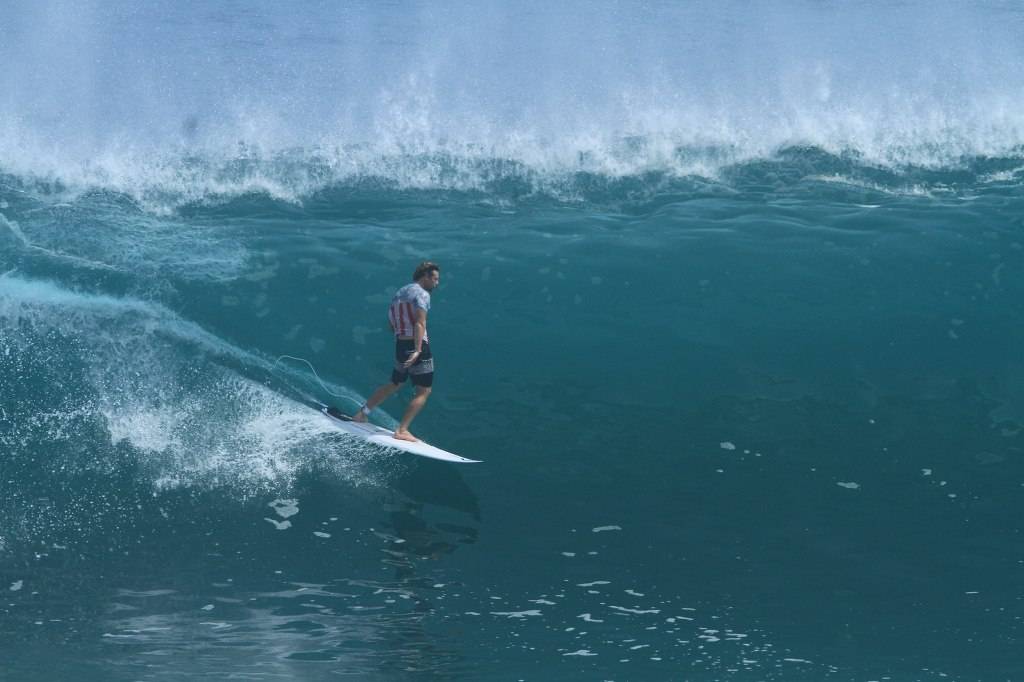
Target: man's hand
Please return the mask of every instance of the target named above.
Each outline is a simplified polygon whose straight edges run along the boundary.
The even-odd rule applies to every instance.
[[[408,357],[406,361],[402,364],[403,368],[407,369],[416,362],[421,354],[421,351],[413,351]]]

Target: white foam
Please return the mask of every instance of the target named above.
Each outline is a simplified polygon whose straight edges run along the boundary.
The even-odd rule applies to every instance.
[[[182,444],[176,434],[178,423],[178,412],[170,407],[142,407],[124,412],[109,410],[103,410],[112,442],[116,444],[125,441],[130,442],[135,448],[146,451],[159,453],[172,448],[181,448]]]
[[[275,519],[264,517],[264,520],[272,524],[278,530],[286,530],[292,526],[291,522],[287,520],[283,521],[278,521]]]
[[[286,519],[299,513],[298,499],[276,499],[267,504],[276,511],[275,512],[279,517]]]
[[[652,614],[656,614],[660,613],[660,609],[638,609],[609,605],[609,608],[622,612],[641,615]]]
[[[45,426],[57,437],[74,411],[103,417],[113,445],[128,444],[140,455],[141,470],[149,474],[157,488],[196,485],[232,485],[252,492],[292,481],[297,473],[315,461],[355,483],[372,482],[380,475],[359,465],[377,453],[341,437],[322,415],[229,368],[240,366],[269,373],[274,364],[257,354],[241,350],[161,305],[130,298],[79,292],[48,282],[8,275],[0,287],[0,325],[12,332],[5,336],[5,353],[37,354],[46,351],[38,341],[49,337],[73,339],[74,344],[61,346],[60,353],[78,353],[87,390],[77,405],[66,405],[64,419]],[[340,396],[351,393],[342,387],[330,387]],[[202,373],[199,379],[182,380],[195,375],[198,367]],[[154,336],[166,342],[153,343]]]
[[[969,156],[1010,156],[1024,142],[1024,89],[1019,68],[1017,24],[989,3],[945,4],[940,12],[923,2],[829,6],[750,5],[739,22],[732,7],[715,3],[565,3],[495,10],[489,3],[459,3],[442,11],[403,12],[361,5],[355,22],[336,22],[329,4],[291,13],[285,5],[260,11],[261,34],[318,36],[345,49],[325,49],[324,40],[295,41],[283,52],[276,41],[249,40],[247,20],[239,14],[205,26],[176,17],[176,3],[108,6],[109,21],[77,25],[40,52],[38,35],[53,36],[52,12],[24,12],[21,2],[7,9],[17,27],[0,47],[7,74],[0,110],[0,155],[6,171],[78,190],[92,186],[116,190],[156,207],[257,192],[292,202],[346,178],[378,178],[401,187],[477,189],[508,176],[572,195],[571,179],[578,173],[617,178],[653,174],[714,176],[732,164],[770,157],[777,149],[813,147],[872,166],[952,166]],[[379,35],[401,35],[403,40],[381,44]],[[185,39],[168,41],[168,30],[181,31]]]

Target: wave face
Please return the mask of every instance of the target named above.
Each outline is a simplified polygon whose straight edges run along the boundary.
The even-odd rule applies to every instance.
[[[604,679],[652,680],[1021,679],[1020,520],[1016,514],[1024,487],[1024,167],[1021,9],[1004,3],[867,5],[658,3],[247,3],[7,2],[0,18],[0,615],[0,680],[123,682],[180,678],[295,680]],[[314,408],[318,400],[353,410],[391,373],[393,348],[385,308],[421,259],[442,264],[429,324],[438,377],[415,433],[483,464],[454,467],[355,443]],[[394,427],[410,395],[408,387],[373,416]]]
[[[808,2],[766,7],[711,3],[629,5],[584,3],[442,6],[420,3],[283,6],[264,2],[231,9],[195,3],[140,7],[136,3],[44,2],[11,5],[0,56],[8,66],[0,77],[0,172],[55,181],[71,187],[102,187],[179,204],[218,195],[260,192],[292,200],[328,186],[370,178],[419,189],[483,189],[497,177],[544,191],[562,190],[578,174],[616,178],[654,175],[715,177],[725,167],[774,157],[780,150],[808,148],[865,166],[896,170],[961,168],[979,159],[1013,159],[1019,168],[1024,142],[1024,49],[1018,40],[1024,17],[1005,2],[936,7],[926,3],[869,3],[836,8]]]

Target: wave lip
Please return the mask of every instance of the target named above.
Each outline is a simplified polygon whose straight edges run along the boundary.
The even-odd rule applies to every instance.
[[[0,168],[0,191],[28,192],[39,198],[66,202],[95,191],[123,194],[147,211],[167,216],[185,207],[224,203],[245,196],[265,197],[275,202],[301,206],[325,191],[340,189],[374,192],[436,191],[470,193],[501,199],[544,197],[573,202],[651,195],[676,189],[679,182],[711,183],[740,188],[756,185],[789,186],[814,179],[849,178],[852,183],[904,194],[906,187],[1019,184],[1024,163],[1024,143],[972,148],[964,139],[946,148],[931,144],[886,147],[879,145],[870,155],[858,148],[817,146],[804,144],[751,149],[733,145],[682,145],[668,139],[629,137],[598,147],[570,147],[560,150],[524,146],[511,151],[450,144],[430,151],[384,152],[362,146],[282,150],[274,152],[243,148],[207,156],[179,150],[160,156],[134,155],[92,163],[12,173],[11,168]]]

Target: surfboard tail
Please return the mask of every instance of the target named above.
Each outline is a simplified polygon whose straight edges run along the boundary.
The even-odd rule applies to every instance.
[[[456,463],[480,463],[480,460],[474,460],[443,450],[423,441],[417,441],[413,442],[395,439],[390,431],[370,423],[357,422],[333,406],[323,406],[319,411],[333,420],[340,429],[352,435],[357,436],[371,443],[384,447],[403,451],[411,454],[438,460]]]

